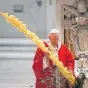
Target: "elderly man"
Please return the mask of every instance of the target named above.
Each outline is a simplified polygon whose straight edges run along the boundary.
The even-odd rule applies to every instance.
[[[39,48],[38,47],[34,58],[33,68],[36,78],[36,88],[69,88],[71,87],[67,87],[66,83],[67,81],[62,75],[59,71],[59,70],[55,64],[48,58],[48,54],[45,53]],[[74,60],[71,53],[67,47],[63,44],[62,45],[60,41],[59,43],[59,36],[60,34],[58,30],[56,29],[52,29],[49,34],[48,39],[49,40],[44,41],[45,46],[54,53],[55,56],[58,57],[58,61],[59,59],[63,64],[64,66],[68,68],[68,70],[70,70],[74,76]]]

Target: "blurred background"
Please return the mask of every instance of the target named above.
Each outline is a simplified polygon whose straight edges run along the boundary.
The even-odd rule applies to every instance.
[[[5,19],[1,16],[0,17],[0,88],[34,88],[35,81],[35,77],[32,68],[33,59],[36,48],[35,44],[29,39],[26,38],[23,33],[21,33],[14,27],[11,24],[7,23]],[[48,34],[48,33],[52,28],[56,28],[56,0],[0,0],[0,11],[4,12],[8,12],[10,16],[11,15],[15,15],[18,18],[25,23],[28,29],[34,32],[39,36],[41,40],[45,40],[47,38]]]

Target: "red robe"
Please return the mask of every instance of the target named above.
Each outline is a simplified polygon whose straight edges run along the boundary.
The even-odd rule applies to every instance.
[[[53,76],[51,74],[53,73],[49,70],[53,70],[53,66],[54,68],[53,63],[49,58],[49,67],[47,67],[44,73],[43,66],[43,59],[45,55],[45,53],[39,48],[37,48],[36,54],[35,54],[33,66],[32,65],[36,78],[36,88],[48,88],[47,85],[45,84],[50,83],[50,80],[47,80],[45,81],[41,79],[46,79],[47,76],[51,76],[49,77]],[[74,58],[73,60],[72,55],[68,48],[63,44],[61,44],[60,49],[58,51],[58,56],[59,58],[58,59],[62,62],[65,67],[67,67],[74,75]],[[44,43],[47,48],[48,46],[48,45],[45,41]],[[57,88],[54,86],[50,87],[49,88]]]

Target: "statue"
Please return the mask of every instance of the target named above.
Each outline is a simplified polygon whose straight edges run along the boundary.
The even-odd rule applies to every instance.
[[[88,51],[88,42],[85,40],[88,39],[87,35],[88,37],[88,29],[87,31],[88,27],[88,9],[87,4],[88,2],[85,0],[78,0],[75,2],[77,3],[73,5],[75,6],[65,5],[65,4],[63,5],[64,11],[64,24],[65,38],[65,42],[69,48],[69,50],[70,48],[72,52],[72,49],[75,53],[77,55],[74,55],[78,57],[80,51],[81,52]],[[73,48],[75,49],[73,50],[72,48],[73,46],[78,46]]]
[[[63,4],[63,14],[64,12],[63,16],[63,20],[64,36],[64,42],[69,48],[73,54],[73,56],[75,59],[79,59],[79,63],[78,68],[80,68],[80,72],[85,74],[85,76],[86,74],[88,79],[88,1],[86,0],[76,0],[75,4],[73,5],[69,5]],[[82,70],[84,69],[85,71]]]

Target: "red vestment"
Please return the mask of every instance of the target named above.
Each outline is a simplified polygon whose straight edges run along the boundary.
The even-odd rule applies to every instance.
[[[47,67],[44,71],[43,68],[43,60],[45,56],[45,53],[39,48],[38,47],[34,58],[33,68],[36,78],[36,88],[56,88],[55,86],[50,87],[46,87],[48,86],[45,84],[49,83],[49,85],[51,80],[48,80],[47,77],[52,77],[52,71],[50,71],[54,69],[53,63],[49,58],[49,67]],[[57,50],[58,55],[58,59],[62,62],[65,67],[67,67],[74,75],[74,58],[73,60],[72,55],[68,48],[63,44],[61,44],[61,45],[58,51]],[[44,43],[47,48],[48,46],[48,45],[45,41]]]

